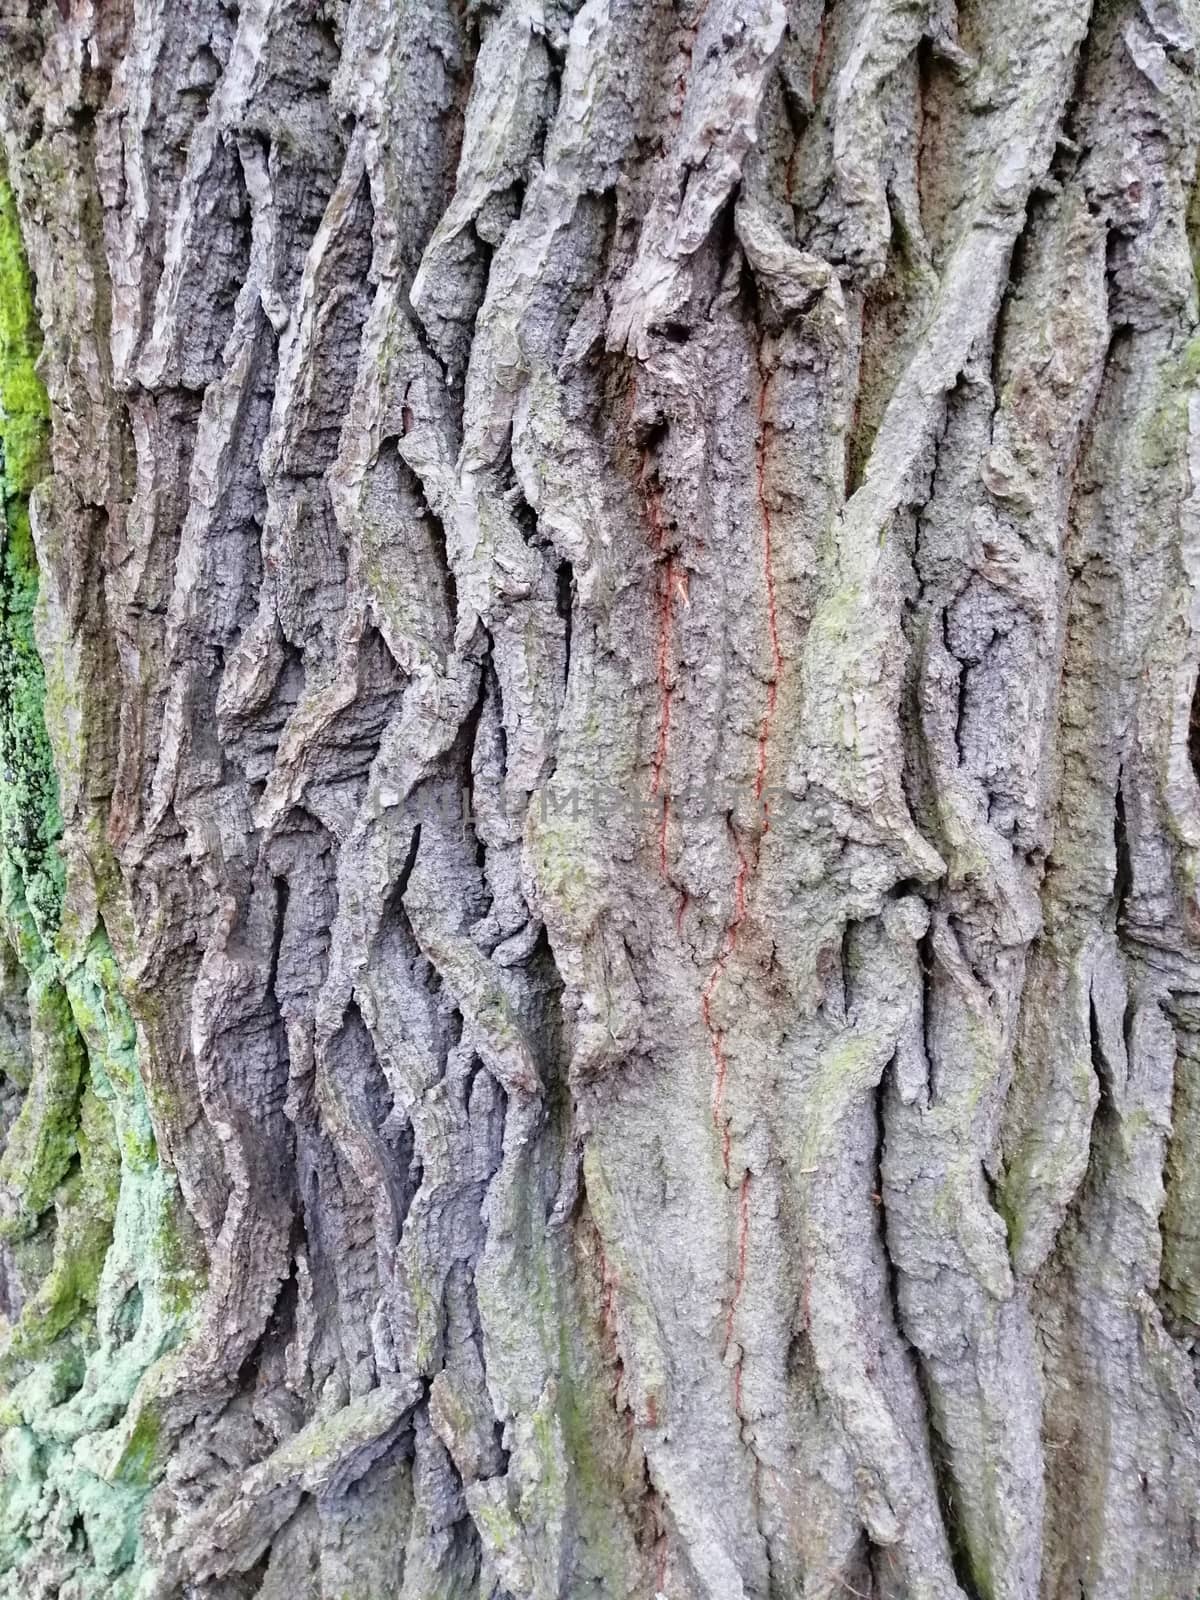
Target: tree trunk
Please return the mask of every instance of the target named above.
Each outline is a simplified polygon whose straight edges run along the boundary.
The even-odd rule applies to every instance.
[[[0,585],[0,1310],[3,1314],[0,1596],[325,1600],[1191,1600],[1200,1581],[1200,699],[1200,345],[1188,223],[1197,166],[1200,0],[456,0],[1,0],[0,409],[6,542]]]

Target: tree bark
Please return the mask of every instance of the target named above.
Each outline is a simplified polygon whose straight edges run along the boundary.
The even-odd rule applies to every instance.
[[[6,547],[0,583],[0,1379],[0,1596],[325,1600],[1192,1600],[1200,1583],[1200,699],[1200,349],[1190,227],[1197,170],[1199,0],[57,0],[0,0],[0,405]]]

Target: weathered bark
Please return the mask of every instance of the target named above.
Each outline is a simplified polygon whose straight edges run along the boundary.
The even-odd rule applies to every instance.
[[[0,401],[7,539],[0,611],[3,1456],[0,1595],[449,1600],[825,1600],[1177,1600],[1200,1584],[1200,785],[1200,348],[1188,222],[1197,164],[1200,0],[269,0],[1,0]]]

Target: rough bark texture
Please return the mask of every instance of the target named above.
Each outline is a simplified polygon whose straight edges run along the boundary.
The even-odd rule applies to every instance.
[[[1200,713],[1200,343],[1188,225],[1197,165],[1200,0],[0,0],[0,405],[6,551],[0,579],[0,1231],[1,1596],[406,1600],[1191,1600],[1200,1579]]]

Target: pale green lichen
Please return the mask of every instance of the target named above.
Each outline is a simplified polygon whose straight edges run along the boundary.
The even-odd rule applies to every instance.
[[[488,1263],[477,1278],[481,1311],[488,1333],[490,1361],[499,1370],[510,1370],[517,1350],[501,1348],[504,1337],[515,1327],[512,1304],[520,1302],[538,1336],[546,1375],[539,1394],[528,1393],[507,1427],[506,1440],[512,1459],[508,1482],[515,1495],[502,1503],[480,1493],[471,1508],[498,1569],[510,1584],[520,1575],[523,1560],[536,1563],[560,1546],[568,1528],[578,1543],[574,1559],[582,1582],[593,1579],[598,1592],[618,1596],[638,1593],[642,1575],[631,1523],[619,1510],[623,1499],[622,1473],[627,1460],[623,1428],[593,1326],[598,1305],[586,1310],[581,1298],[586,1292],[546,1228],[534,1184],[518,1181],[493,1190],[495,1228],[516,1247],[499,1273]],[[563,1116],[551,1093],[546,1117]],[[519,1358],[523,1382],[528,1376],[524,1353]]]
[[[1176,354],[1164,361],[1159,378],[1159,390],[1154,404],[1148,407],[1137,424],[1141,463],[1148,470],[1179,479],[1185,462],[1189,407],[1200,373],[1200,337],[1194,337]]]
[[[19,1319],[0,1334],[0,1596],[24,1594],[40,1561],[71,1572],[71,1592],[80,1598],[134,1592],[145,1578],[140,1539],[141,1504],[162,1466],[153,1389],[156,1365],[183,1338],[201,1275],[172,1174],[161,1165],[138,1059],[137,1035],[104,926],[77,927],[64,916],[66,886],[58,780],[46,725],[46,680],[34,633],[39,582],[29,500],[48,463],[49,403],[37,373],[38,327],[12,190],[0,170],[0,487],[3,509],[0,567],[0,940],[5,946],[6,992],[15,987],[10,969],[23,968],[30,1016],[30,1061],[0,1064],[24,1097],[0,1158],[0,1233],[27,1295]]]

